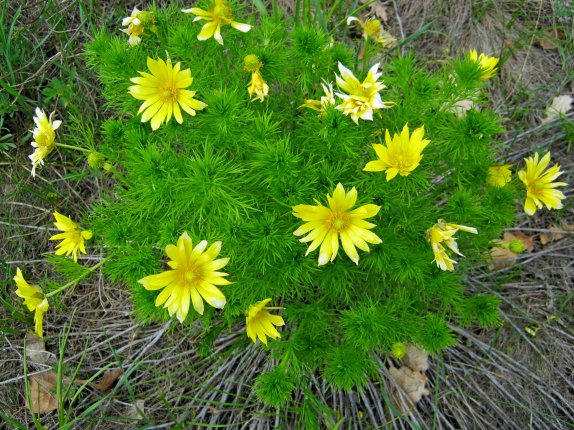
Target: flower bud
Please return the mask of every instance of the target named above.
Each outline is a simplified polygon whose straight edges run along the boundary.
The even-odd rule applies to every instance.
[[[406,355],[407,349],[406,344],[402,342],[396,342],[391,346],[391,351],[393,356],[398,359],[402,358]]]
[[[243,61],[244,63],[244,70],[251,72],[255,72],[259,70],[262,66],[263,65],[259,58],[255,55],[254,54],[250,54],[246,56],[245,56]]]
[[[98,169],[103,167],[104,165],[105,159],[104,155],[96,151],[93,151],[88,154],[87,160],[88,164],[91,168]]]
[[[512,252],[516,254],[519,254],[525,251],[526,247],[524,243],[520,240],[516,239],[509,242],[509,244],[508,249]]]

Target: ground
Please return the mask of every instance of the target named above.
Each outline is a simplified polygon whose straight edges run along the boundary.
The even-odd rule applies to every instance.
[[[380,385],[390,385],[386,374],[363,392],[340,393],[313,380],[312,392],[337,413],[330,418],[345,428],[567,429],[574,423],[574,350],[573,273],[574,237],[568,230],[574,221],[571,188],[566,188],[567,199],[564,210],[530,218],[522,214],[511,232],[522,232],[533,239],[533,250],[520,255],[512,265],[495,270],[479,267],[467,280],[469,291],[490,292],[502,299],[503,325],[489,330],[454,328],[462,341],[443,355],[431,357],[427,372],[429,393],[401,420],[386,405]],[[35,279],[43,279],[52,268],[42,256],[54,246],[48,243],[54,206],[78,214],[90,206],[109,179],[105,174],[88,176],[80,173],[71,154],[60,151],[33,181],[28,160],[32,111],[39,101],[67,112],[68,119],[91,117],[93,126],[83,124],[74,139],[98,139],[98,122],[112,113],[100,109],[102,102],[97,84],[86,69],[82,57],[83,44],[98,27],[118,28],[120,22],[138,3],[107,0],[58,2],[1,0],[0,77],[0,125],[0,195],[0,280],[2,305],[0,309],[0,413],[30,429],[34,424],[24,401],[24,339],[31,319],[15,296],[11,279],[17,266],[26,266]],[[142,326],[131,316],[129,293],[96,274],[66,293],[45,321],[47,362],[27,369],[31,373],[46,369],[57,360],[60,352],[58,333],[69,331],[63,358],[68,375],[78,368],[80,378],[89,378],[102,368],[121,366],[124,374],[108,393],[86,388],[73,407],[73,414],[86,416],[78,428],[179,428],[193,428],[198,423],[224,424],[234,428],[292,428],[297,411],[265,409],[257,402],[250,386],[253,376],[273,366],[262,349],[254,347],[241,356],[227,355],[228,347],[241,333],[228,333],[217,340],[210,356],[201,355],[201,340],[196,335],[171,324]],[[556,95],[572,95],[574,70],[573,31],[574,7],[566,1],[426,1],[416,2],[376,2],[364,9],[359,16],[377,16],[399,41],[416,35],[402,50],[411,50],[438,67],[447,54],[456,55],[471,49],[498,54],[505,63],[490,90],[491,104],[504,118],[505,162],[517,164],[535,149],[549,150],[565,172],[562,179],[572,185],[574,126],[572,112],[564,119],[544,124],[545,108]],[[40,417],[45,428],[58,428],[58,413],[52,412]],[[280,0],[278,4],[291,13],[295,12],[295,0]],[[99,262],[102,257],[96,253],[88,257]],[[136,403],[144,416],[137,414]]]

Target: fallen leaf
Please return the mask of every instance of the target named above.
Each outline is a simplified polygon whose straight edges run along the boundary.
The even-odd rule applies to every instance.
[[[512,233],[508,232],[505,232],[503,237],[505,242],[510,242],[513,240],[520,240],[525,246],[525,251],[532,252],[534,249],[534,242],[533,238],[520,231],[516,231]]]
[[[391,387],[390,398],[394,405],[401,413],[405,413],[413,409],[416,404],[420,401],[422,397],[430,394],[426,387],[427,377],[418,371],[412,370],[404,365],[398,369],[392,366],[389,369],[389,373],[392,379],[396,384]]]
[[[455,103],[449,106],[446,103],[443,105],[445,113],[446,112],[454,113],[458,118],[464,118],[469,110],[473,108],[479,110],[478,108],[472,100],[460,100]]]
[[[369,8],[370,13],[375,14],[375,17],[386,23],[388,22],[389,16],[388,12],[389,6],[384,5],[379,2],[374,2],[371,0],[361,0],[361,4],[370,3]]]
[[[538,38],[538,42],[541,47],[546,50],[557,50],[559,46],[558,44],[559,36],[558,30],[554,29],[553,30],[545,31],[544,35]]]
[[[47,364],[50,359],[51,354],[46,351],[45,347],[45,343],[43,338],[38,337],[36,333],[32,332],[28,332],[26,335],[25,342],[26,348],[25,346],[26,360],[27,364],[36,365],[41,364]]]
[[[515,231],[513,232],[505,232],[502,240],[494,240],[493,242],[499,245],[491,248],[490,252],[491,262],[488,266],[490,270],[499,270],[513,265],[516,260],[518,254],[513,252],[508,248],[511,247],[511,242],[518,240],[524,245],[524,251],[532,252],[534,248],[534,242],[533,238],[519,231]]]
[[[572,108],[572,103],[574,100],[571,96],[567,95],[561,95],[552,99],[551,104],[546,108],[545,113],[546,117],[541,121],[541,124],[545,124],[559,119],[562,115],[566,115]]]
[[[560,240],[566,237],[566,232],[572,232],[574,229],[574,224],[562,224],[558,226],[553,225],[547,230],[551,230],[547,233],[541,233],[539,237],[542,245],[545,246],[549,243]]]
[[[409,368],[414,371],[423,372],[427,370],[429,366],[428,357],[428,353],[424,350],[420,349],[415,346],[411,344],[407,344],[407,350],[406,354],[402,359],[403,363]]]
[[[118,369],[114,369],[110,370],[106,370],[98,383],[89,383],[90,386],[104,392],[108,391],[122,374],[122,370]],[[76,383],[82,383],[86,381],[76,381]]]
[[[137,399],[134,404],[130,404],[126,409],[125,414],[126,417],[132,420],[136,420],[138,421],[143,419],[145,415],[144,416],[144,411],[145,401],[140,399]]]
[[[32,375],[29,378],[30,397],[31,403],[30,406],[28,396],[26,396],[25,405],[35,414],[49,412],[57,409],[58,405],[57,399],[53,393],[55,392],[57,381],[57,376],[54,372],[50,371]]]

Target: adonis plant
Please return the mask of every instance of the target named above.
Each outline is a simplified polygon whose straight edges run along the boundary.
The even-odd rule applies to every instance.
[[[277,17],[249,15],[243,3],[217,0],[185,8],[135,10],[115,32],[99,32],[87,46],[87,62],[102,84],[109,119],[103,125],[97,148],[86,148],[93,174],[109,175],[110,186],[81,222],[83,229],[64,214],[54,214],[64,241],[56,253],[77,257],[97,245],[108,255],[101,266],[109,279],[130,289],[136,318],[144,322],[172,320],[186,331],[241,332],[235,355],[254,342],[280,364],[273,372],[259,377],[255,386],[262,402],[278,407],[314,373],[344,390],[359,389],[378,373],[376,359],[413,344],[434,354],[458,343],[450,325],[497,325],[499,300],[486,294],[469,295],[463,285],[467,272],[485,267],[489,247],[513,221],[520,207],[532,216],[537,210],[560,209],[564,196],[558,189],[559,166],[550,166],[550,154],[535,154],[522,166],[504,164],[496,137],[502,130],[497,115],[486,107],[485,87],[495,84],[499,59],[474,51],[444,62],[444,67],[430,71],[411,53],[402,54],[389,43],[380,42],[380,25],[373,37],[340,41],[320,28]],[[55,146],[56,132],[67,127],[63,111],[50,116],[42,111],[35,123],[46,131],[35,150]],[[23,296],[37,295],[25,303],[36,312],[36,326],[51,316],[40,287],[28,285],[20,272],[16,281]],[[33,157],[34,168],[50,169],[49,149]],[[458,109],[461,100],[473,100],[473,109]],[[355,18],[348,23],[366,29],[368,25]]]

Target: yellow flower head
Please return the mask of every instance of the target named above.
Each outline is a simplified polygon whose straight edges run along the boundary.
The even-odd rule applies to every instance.
[[[487,56],[488,55],[481,53],[479,56],[476,50],[469,50],[469,58],[478,64],[482,70],[481,80],[486,80],[492,77],[496,74],[496,67],[500,58]]]
[[[248,85],[248,91],[251,101],[258,100],[263,102],[269,91],[269,86],[264,80],[262,75],[260,71],[256,70],[252,75],[251,81]]]
[[[501,188],[511,181],[512,173],[510,169],[512,166],[512,164],[507,164],[503,165],[498,165],[489,167],[488,170],[487,183],[494,187]]]
[[[371,68],[363,82],[360,82],[353,74],[353,73],[339,62],[338,67],[342,77],[336,76],[336,82],[340,89],[347,93],[335,93],[344,101],[335,108],[340,110],[346,115],[350,115],[353,121],[357,124],[359,119],[368,120],[373,120],[373,113],[377,112],[381,109],[391,107],[391,104],[385,104],[382,100],[379,91],[387,87],[381,82],[376,81],[383,74],[377,72],[379,65],[378,63]]]
[[[229,263],[229,258],[216,259],[221,250],[222,242],[216,242],[206,250],[208,243],[204,240],[200,241],[194,248],[191,237],[185,231],[178,239],[177,245],[170,244],[166,246],[165,251],[170,260],[166,263],[171,269],[158,274],[145,277],[137,281],[148,290],[156,290],[163,289],[155,301],[155,305],[167,308],[170,316],[176,315],[179,321],[183,322],[187,316],[191,302],[194,308],[199,314],[204,315],[204,300],[210,305],[221,310],[226,305],[226,299],[223,293],[214,285],[227,285],[231,283],[223,278],[229,274],[217,271]]]
[[[306,99],[304,103],[299,108],[306,107],[315,110],[319,112],[323,115],[325,114],[329,106],[335,106],[336,102],[334,95],[333,84],[329,82],[325,82],[321,84],[325,95],[319,100]]]
[[[246,312],[246,328],[248,337],[255,343],[256,343],[258,337],[267,346],[267,337],[274,339],[281,338],[280,333],[276,330],[275,326],[284,326],[284,319],[280,316],[269,313],[268,310],[285,309],[281,307],[266,307],[265,305],[271,301],[271,298],[267,298],[252,305],[250,305]]]
[[[190,13],[196,16],[193,22],[200,20],[206,20],[207,22],[202,28],[201,32],[197,36],[198,40],[206,40],[213,36],[216,41],[221,45],[223,45],[223,40],[220,32],[221,26],[230,25],[234,28],[242,32],[247,32],[251,30],[251,25],[237,22],[232,20],[233,16],[230,8],[226,0],[216,0],[211,5],[207,11],[199,8],[191,8],[181,10],[185,13]]]
[[[34,151],[29,157],[32,163],[32,176],[35,177],[35,170],[38,165],[44,165],[44,160],[55,147],[55,130],[57,130],[62,122],[58,120],[52,121],[52,113],[49,118],[48,118],[42,109],[36,108],[35,111],[35,115],[33,118],[36,126],[32,131],[34,140],[31,145],[36,149]]]
[[[386,178],[388,182],[398,174],[402,176],[407,176],[419,165],[422,158],[422,152],[426,146],[430,143],[430,140],[423,139],[424,133],[424,126],[415,129],[410,137],[408,125],[404,125],[401,134],[395,133],[392,139],[387,129],[385,135],[386,146],[379,144],[372,144],[379,160],[371,161],[365,166],[364,170],[373,172],[386,171]]]
[[[56,247],[55,255],[71,255],[76,262],[79,252],[86,254],[85,241],[91,239],[93,235],[91,231],[81,230],[79,224],[74,222],[68,217],[61,214],[56,211],[54,214],[56,221],[54,224],[56,228],[62,232],[49,238],[49,240],[63,240]]]
[[[560,166],[557,164],[545,171],[550,162],[550,151],[539,160],[539,154],[535,153],[534,158],[530,157],[525,159],[527,169],[518,171],[518,178],[524,183],[527,193],[524,209],[527,215],[534,215],[537,209],[541,209],[545,204],[548,209],[562,209],[562,204],[561,200],[566,196],[560,191],[554,188],[567,185],[567,183],[561,182],[552,182],[563,173],[560,169]]]
[[[124,18],[122,22],[122,27],[128,27],[121,30],[121,31],[129,35],[129,45],[134,46],[141,42],[141,36],[144,35],[145,27],[151,24],[150,30],[153,32],[157,31],[153,25],[156,21],[156,19],[153,13],[148,11],[141,11],[134,7],[131,16]]]
[[[460,252],[454,236],[458,230],[476,234],[478,233],[477,229],[470,227],[449,223],[446,223],[443,219],[439,219],[437,224],[436,224],[426,232],[435,256],[434,260],[439,268],[443,270],[453,271],[454,269],[455,260],[451,259],[447,252],[447,248],[458,255],[463,256]]]
[[[24,299],[24,305],[26,305],[29,311],[34,312],[35,330],[39,337],[43,337],[43,315],[48,309],[49,305],[47,300],[40,287],[33,285],[29,285],[23,277],[21,270],[17,267],[17,274],[13,278],[17,286],[16,295],[23,299]]]
[[[345,252],[352,261],[358,264],[359,258],[355,246],[364,251],[369,252],[367,243],[378,244],[382,242],[379,237],[370,231],[375,225],[364,220],[374,216],[381,210],[379,206],[372,204],[364,205],[351,211],[357,200],[357,191],[354,187],[346,194],[343,186],[340,182],[331,196],[327,194],[328,208],[316,201],[317,205],[298,205],[293,207],[293,215],[306,222],[293,233],[297,236],[310,232],[306,237],[299,240],[304,243],[311,242],[306,255],[312,252],[321,245],[318,262],[323,265],[336,258],[339,246],[339,236]]]
[[[177,63],[173,67],[169,57],[165,63],[162,59],[154,60],[148,57],[147,65],[151,73],[139,72],[141,77],[130,78],[135,85],[129,87],[130,93],[134,98],[145,101],[138,110],[138,114],[143,112],[141,122],[151,121],[152,130],[157,130],[163,122],[168,123],[173,115],[179,124],[183,123],[183,119],[180,107],[192,116],[196,116],[196,110],[201,110],[208,106],[204,103],[194,99],[195,92],[186,89],[192,84],[193,80],[190,69],[180,71],[181,63]]]
[[[391,46],[395,44],[396,39],[390,35],[387,31],[383,30],[381,22],[378,19],[372,18],[367,19],[364,23],[359,17],[349,16],[347,20],[347,25],[349,25],[355,21],[359,24],[363,32],[363,36],[366,40],[370,37],[385,47]]]

